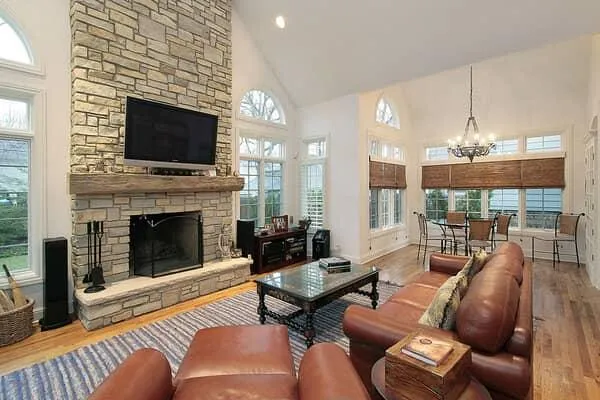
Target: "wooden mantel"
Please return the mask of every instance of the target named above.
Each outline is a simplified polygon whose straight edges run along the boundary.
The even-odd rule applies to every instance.
[[[240,191],[244,185],[244,178],[235,176],[175,176],[132,174],[110,174],[69,174],[69,190],[72,195],[107,194],[154,193],[165,192],[169,193],[180,192],[209,192]]]

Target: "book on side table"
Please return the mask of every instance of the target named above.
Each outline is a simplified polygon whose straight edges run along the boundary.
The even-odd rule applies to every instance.
[[[402,353],[424,362],[429,365],[438,366],[446,360],[454,348],[451,343],[430,336],[420,335],[416,335],[412,340],[405,344],[405,345],[401,350]]]

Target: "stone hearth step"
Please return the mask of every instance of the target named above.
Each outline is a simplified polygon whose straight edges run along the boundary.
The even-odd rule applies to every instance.
[[[241,258],[236,258],[223,261],[207,263],[204,267],[155,278],[145,277],[136,277],[105,285],[107,289],[96,293],[84,293],[84,289],[78,289],[75,293],[78,315],[84,327],[88,330],[93,330],[125,320],[207,294],[243,283],[249,279],[252,260]]]

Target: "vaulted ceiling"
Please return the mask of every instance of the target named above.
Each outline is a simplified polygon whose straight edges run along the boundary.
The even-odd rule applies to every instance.
[[[600,32],[600,0],[320,0],[234,0],[234,7],[241,17],[257,45],[297,106],[306,106],[348,94],[380,88],[393,83],[412,79],[493,57],[591,33]],[[277,15],[284,15],[287,25],[285,29],[278,29],[273,21]]]

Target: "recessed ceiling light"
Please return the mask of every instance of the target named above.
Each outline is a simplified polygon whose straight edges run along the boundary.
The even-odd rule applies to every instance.
[[[275,20],[275,23],[279,28],[284,29],[286,25],[286,22],[284,17],[280,15],[281,16],[277,16]]]

